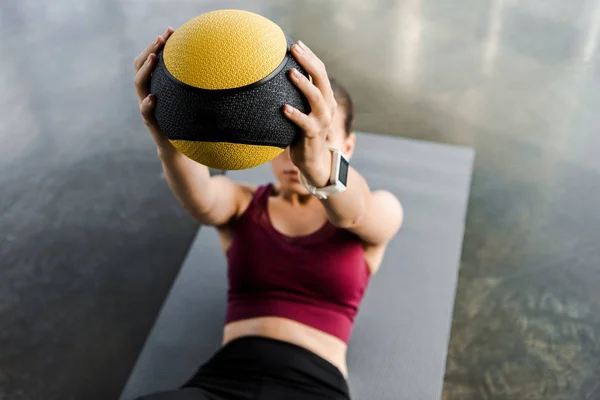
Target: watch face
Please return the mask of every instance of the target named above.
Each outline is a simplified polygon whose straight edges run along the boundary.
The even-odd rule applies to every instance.
[[[345,186],[347,186],[347,179],[349,166],[349,162],[343,157],[340,157],[340,161],[339,178],[338,178],[341,183]]]

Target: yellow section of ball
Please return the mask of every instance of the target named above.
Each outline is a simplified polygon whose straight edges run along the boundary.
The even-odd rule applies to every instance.
[[[242,87],[256,82],[264,78],[277,68],[283,60],[287,51],[287,43],[284,32],[277,24],[258,14],[240,10],[218,10],[203,14],[187,22],[174,32],[165,45],[163,56],[167,70],[177,79],[193,87],[216,90]]]
[[[285,150],[276,146],[253,145],[222,142],[203,142],[179,140],[171,140],[171,143],[182,153],[191,159],[211,168],[222,170],[239,170],[252,168],[268,162],[283,152]]]

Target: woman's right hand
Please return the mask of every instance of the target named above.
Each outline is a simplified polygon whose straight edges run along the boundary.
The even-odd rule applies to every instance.
[[[138,56],[134,61],[135,76],[134,81],[141,114],[143,120],[150,132],[159,149],[164,146],[172,146],[157,124],[154,114],[155,98],[149,92],[149,82],[152,72],[156,65],[157,55],[163,48],[167,40],[174,31],[172,27],[168,27],[164,33],[160,35],[143,51]]]

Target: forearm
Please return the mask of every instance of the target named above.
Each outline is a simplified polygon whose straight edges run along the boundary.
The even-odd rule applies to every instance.
[[[364,216],[369,204],[371,200],[371,193],[366,181],[354,168],[350,168],[348,173],[347,188],[344,192],[329,196],[327,199],[321,201],[325,208],[330,222],[334,225],[341,228],[348,228],[353,226]]]
[[[210,210],[213,204],[213,192],[211,189],[211,176],[208,168],[190,159],[181,153],[169,143],[158,143],[157,151],[161,161],[165,177],[173,193],[182,206],[193,216],[197,217]]]

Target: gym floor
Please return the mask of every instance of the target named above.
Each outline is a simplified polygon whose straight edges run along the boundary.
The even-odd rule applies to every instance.
[[[142,48],[169,25],[176,27],[193,16],[217,8],[240,8],[261,13],[310,46],[323,59],[329,71],[350,89],[357,106],[356,129],[475,147],[477,152],[444,388],[444,399],[600,399],[600,245],[600,112],[600,0],[328,0],[266,1],[3,0],[0,9],[0,140],[0,400],[115,399],[120,392],[197,228],[170,194],[150,139],[141,124],[132,84],[132,60]]]

